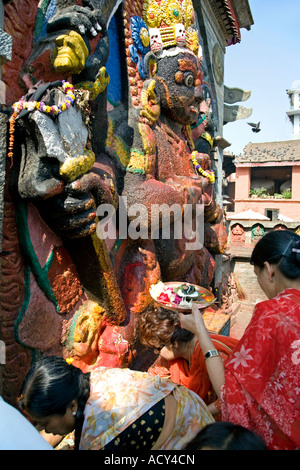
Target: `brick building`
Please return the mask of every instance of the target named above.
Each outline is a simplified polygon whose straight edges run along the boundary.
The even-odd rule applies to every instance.
[[[227,178],[227,189],[228,201],[232,202],[227,212],[228,228],[228,251],[230,258],[231,269],[236,275],[245,291],[249,301],[254,302],[264,299],[264,295],[258,286],[252,267],[249,263],[250,256],[256,242],[270,230],[287,229],[292,230],[300,234],[300,140],[293,139],[288,141],[259,143],[249,143],[239,157],[228,155],[227,160],[231,161],[231,172],[233,163],[236,169]]]

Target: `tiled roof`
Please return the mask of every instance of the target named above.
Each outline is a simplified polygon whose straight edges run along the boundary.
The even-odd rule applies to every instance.
[[[238,43],[241,41],[241,38],[239,22],[232,4],[230,0],[221,0],[217,1],[213,0],[210,0],[210,4],[213,10],[217,20],[226,40],[228,45]]]
[[[235,158],[235,164],[244,163],[248,163],[253,162],[253,163],[276,162],[283,162],[287,161],[292,162],[300,161],[300,139],[295,139],[297,140],[293,140],[274,142],[254,143],[250,143],[246,146],[241,154]]]
[[[230,220],[269,220],[271,219],[261,214],[250,209],[249,210],[238,213],[231,213],[233,214],[227,213],[227,219]]]

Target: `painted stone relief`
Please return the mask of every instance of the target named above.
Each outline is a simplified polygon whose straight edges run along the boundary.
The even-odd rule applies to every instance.
[[[243,226],[239,224],[234,224],[231,230],[231,242],[235,244],[244,244],[245,242],[246,237],[245,230]]]
[[[30,362],[42,354],[60,354],[86,371],[101,365],[145,369],[153,362],[153,356],[140,345],[137,331],[139,314],[151,305],[150,286],[158,281],[183,280],[210,288],[215,268],[214,254],[224,253],[227,241],[223,211],[217,204],[210,155],[213,144],[213,132],[210,127],[211,103],[205,99],[201,49],[192,0],[98,1],[51,0],[36,2],[22,0],[6,6],[6,19],[14,38],[23,11],[22,39],[17,42],[18,59],[5,67],[2,79],[18,85],[7,89],[7,99],[12,108],[8,132],[7,180],[5,198],[3,248],[11,253],[3,262],[1,297],[2,310],[1,325],[7,347],[4,377],[7,399],[13,402]],[[160,212],[162,205],[175,211]],[[203,234],[200,241],[197,237],[198,231]]]

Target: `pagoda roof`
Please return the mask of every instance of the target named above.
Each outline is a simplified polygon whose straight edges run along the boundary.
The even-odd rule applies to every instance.
[[[230,220],[261,220],[270,221],[270,218],[269,218],[265,216],[260,213],[254,211],[250,209],[249,210],[240,212],[241,213],[233,213],[227,214],[227,219]]]
[[[245,28],[249,30],[254,23],[248,0],[208,0],[213,10],[220,27],[223,33],[228,46],[232,44],[240,43],[241,39],[240,28]]]
[[[251,143],[247,144],[242,153],[235,158],[234,165],[254,163],[260,164],[273,162],[278,163],[291,164],[294,162],[300,162],[300,140],[298,139],[293,140],[273,142]]]

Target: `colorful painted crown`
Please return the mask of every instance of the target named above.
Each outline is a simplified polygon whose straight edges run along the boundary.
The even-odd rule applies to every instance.
[[[159,52],[167,48],[177,46],[187,48],[197,55],[199,48],[198,32],[193,26],[195,23],[195,18],[192,0],[161,0],[160,2],[156,0],[145,0],[143,7],[143,18],[149,30],[149,41],[150,49],[154,52]]]
[[[137,0],[133,2],[132,0],[124,0],[125,45],[131,97],[134,106],[139,106],[141,91],[145,77],[144,64],[144,56],[151,51],[156,55],[158,59],[170,54],[175,54],[179,52],[183,49],[201,57],[202,53],[201,47],[199,43],[198,31],[196,27],[195,15],[192,0]]]

